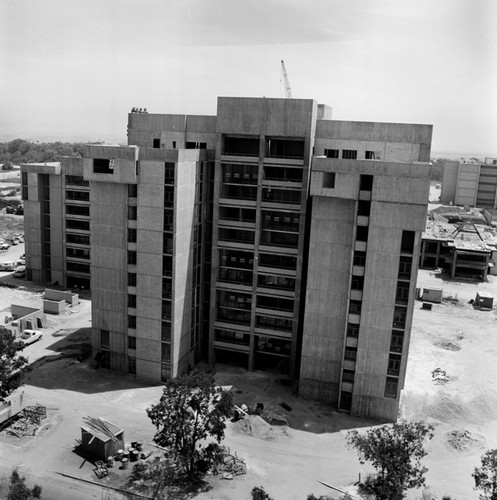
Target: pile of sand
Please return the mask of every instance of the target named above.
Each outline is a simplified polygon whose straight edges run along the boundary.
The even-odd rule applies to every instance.
[[[263,419],[257,415],[248,415],[233,424],[233,429],[235,432],[265,440],[278,440],[278,433]]]

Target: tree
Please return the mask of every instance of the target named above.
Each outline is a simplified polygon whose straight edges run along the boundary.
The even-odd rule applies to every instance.
[[[27,363],[27,358],[18,355],[18,350],[14,343],[14,335],[6,328],[0,326],[0,403],[3,403],[10,394],[22,384],[22,379],[23,373],[22,369]]]
[[[6,500],[26,500],[37,499],[41,498],[41,494],[42,488],[36,484],[32,491],[26,486],[24,477],[20,475],[16,468],[14,469],[11,475],[10,481],[9,492]]]
[[[361,488],[364,493],[371,495],[380,500],[403,499],[407,489],[421,487],[425,482],[424,474],[428,470],[420,465],[420,461],[427,453],[424,448],[424,440],[433,438],[433,426],[421,422],[413,423],[402,422],[378,427],[368,430],[366,434],[362,435],[357,431],[350,431],[347,435],[347,443],[358,451],[361,463],[370,462],[376,470],[376,474],[368,476]]]
[[[146,410],[147,414],[158,430],[153,439],[158,445],[167,448],[170,452],[174,461],[186,475],[189,480],[196,479],[205,473],[218,457],[218,445],[224,437],[225,419],[231,412],[232,404],[230,395],[214,385],[214,379],[207,375],[195,374],[167,381],[159,403]],[[210,437],[210,443],[206,442]]]
[[[481,456],[481,468],[475,468],[472,476],[475,482],[475,489],[483,492],[484,493],[479,495],[481,500],[486,499],[497,500],[497,449],[491,449]]]

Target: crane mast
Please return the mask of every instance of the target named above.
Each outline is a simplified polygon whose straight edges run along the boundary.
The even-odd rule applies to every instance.
[[[290,86],[284,62],[285,61],[281,60],[281,65],[283,80],[285,91],[286,98],[292,99],[292,95]]]

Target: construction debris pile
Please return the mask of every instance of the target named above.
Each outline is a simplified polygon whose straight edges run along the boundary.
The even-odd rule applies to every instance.
[[[11,424],[7,430],[8,433],[18,437],[29,436],[34,436],[41,425],[42,420],[46,419],[46,407],[39,405],[25,407],[17,418],[13,419]]]
[[[432,378],[436,385],[441,385],[446,383],[450,380],[449,379],[445,371],[439,368],[437,368],[432,371]]]

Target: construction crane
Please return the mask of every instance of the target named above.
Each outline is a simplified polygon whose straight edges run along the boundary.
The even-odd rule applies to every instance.
[[[285,61],[281,60],[281,65],[283,81],[285,89],[285,92],[286,98],[292,99],[292,95],[290,86],[284,62]]]

